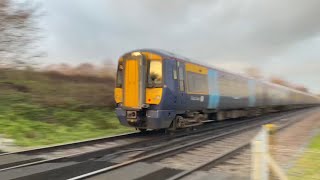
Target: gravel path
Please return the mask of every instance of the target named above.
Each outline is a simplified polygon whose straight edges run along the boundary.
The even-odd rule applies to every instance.
[[[191,149],[182,154],[176,155],[172,157],[166,158],[155,164],[157,164],[165,167],[177,169],[182,170],[189,170],[201,164],[211,158],[216,158],[234,148],[234,147],[242,145],[244,143],[249,141],[254,135],[258,133],[258,130],[251,130],[234,136],[225,138],[219,141],[215,141],[213,142],[197,148]]]
[[[310,113],[305,119],[294,124],[287,128],[282,130],[274,135],[272,135],[270,143],[271,143],[270,149],[272,156],[279,164],[285,171],[292,167],[297,159],[303,152],[309,143],[311,139],[315,134],[315,132],[320,132],[320,110]],[[251,170],[251,149],[245,149],[238,155],[220,165],[213,168],[209,171],[212,175],[226,174],[238,177],[249,177]]]
[[[296,160],[306,149],[310,141],[315,134],[316,130],[318,133],[320,129],[320,111],[319,111],[305,118],[306,119],[297,123],[293,126],[280,132],[273,137],[273,141],[271,143],[271,147],[270,151],[274,158],[279,164],[283,169],[287,170],[293,166]]]

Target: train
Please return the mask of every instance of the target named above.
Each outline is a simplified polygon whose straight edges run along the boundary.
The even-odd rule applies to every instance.
[[[195,126],[199,125],[211,120],[221,120],[233,118],[255,116],[268,112],[277,111],[302,107],[319,105],[320,101],[319,97],[311,94],[268,82],[225,71],[163,50],[149,49],[140,49],[126,53],[119,58],[114,93],[114,97],[116,104],[115,112],[121,124],[125,126],[133,127],[141,131],[162,129],[171,130]]]

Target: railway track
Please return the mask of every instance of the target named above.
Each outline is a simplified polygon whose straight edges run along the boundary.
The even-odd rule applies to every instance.
[[[155,135],[155,133],[144,134],[138,133],[128,133],[115,136],[111,136],[93,139],[58,145],[38,148],[10,153],[6,153],[4,152],[0,154],[0,170],[3,170],[7,168],[22,165],[33,163],[46,160],[51,158],[48,156],[57,157],[61,157],[62,152],[66,154],[66,151],[74,151],[74,150],[103,144],[108,147],[116,146],[118,141],[122,141],[127,139],[131,139],[131,142],[126,142],[129,143],[134,142],[144,138],[148,138],[147,135]],[[77,153],[76,151],[71,154]]]
[[[210,126],[205,126],[197,131],[187,132],[182,132],[172,135],[159,136],[159,133],[157,134],[158,136],[154,136],[150,139],[128,144],[121,145],[116,147],[99,150],[81,153],[72,154],[65,156],[49,159],[38,159],[34,158],[40,156],[31,156],[32,162],[25,161],[24,159],[20,159],[16,156],[17,154],[15,152],[13,158],[9,156],[3,156],[8,158],[7,161],[9,160],[9,163],[5,163],[6,161],[1,161],[3,165],[1,166],[3,167],[0,171],[0,175],[4,173],[5,175],[8,171],[20,168],[19,171],[23,168],[28,169],[29,166],[37,167],[41,166],[46,166],[45,171],[51,171],[53,167],[48,164],[53,163],[64,163],[68,161],[78,161],[80,162],[75,164],[82,166],[83,165],[82,161],[86,162],[92,159],[97,158],[103,156],[107,154],[112,154],[121,152],[140,151],[136,149],[139,144],[140,148],[144,148],[146,149],[152,147],[159,142],[166,142],[171,139],[182,138],[186,136],[189,136],[193,134],[198,136],[199,131],[204,132],[211,132],[211,131],[240,125],[241,124],[245,124],[258,118],[254,118],[252,119],[242,120],[240,121],[232,120],[225,122],[220,122],[209,124]],[[27,151],[23,153],[37,154],[38,150],[33,150],[30,152]],[[53,151],[49,149],[51,148],[40,149],[41,152]],[[26,176],[35,172],[31,173],[26,170]],[[19,162],[19,164],[10,163],[13,161]],[[276,116],[274,114],[268,116]],[[57,149],[57,147],[53,147],[53,149]],[[10,153],[6,155],[11,155]],[[148,136],[150,136],[150,132]]]
[[[299,111],[300,116],[296,116],[298,112],[287,115],[283,115],[280,117],[266,120],[254,121],[254,122],[241,127],[232,129],[229,131],[220,133],[212,136],[212,134],[205,137],[201,137],[200,139],[182,143],[174,147],[164,149],[154,153],[140,157],[123,160],[121,163],[117,163],[95,171],[71,178],[72,180],[83,179],[112,179],[116,178],[121,179],[138,179],[140,180],[153,178],[153,180],[160,179],[173,178],[171,177],[183,172],[180,168],[172,168],[172,164],[167,167],[162,163],[174,158],[173,157],[179,158],[185,161],[185,157],[180,156],[188,151],[194,151],[195,148],[201,147],[211,143],[211,145],[218,146],[219,143],[224,144],[222,149],[231,150],[233,151],[223,153],[216,153],[216,158],[221,156],[220,160],[224,158],[221,157],[227,157],[231,154],[235,153],[241,149],[246,148],[248,140],[246,142],[245,139],[251,139],[259,129],[262,124],[273,122],[282,119],[283,123],[296,120],[302,117],[302,112]],[[231,147],[225,147],[226,144],[234,143],[239,141],[241,145],[231,145]],[[199,155],[190,157],[187,161],[197,158],[199,159]],[[217,148],[210,149],[220,152]],[[304,117],[308,111],[304,110]],[[205,155],[204,159],[209,159]],[[292,118],[293,115],[297,117]],[[224,141],[228,143],[223,143]]]
[[[0,170],[1,179],[11,179],[15,178],[22,179],[65,179],[73,177],[108,167],[110,168],[130,161],[152,156],[158,151],[162,152],[171,149],[177,148],[183,144],[187,144],[192,141],[200,141],[209,136],[221,136],[226,135],[226,132],[230,130],[235,130],[239,127],[245,127],[249,124],[254,122],[256,123],[264,119],[269,119],[278,120],[284,117],[297,114],[307,110],[299,110],[301,111],[290,112],[290,115],[286,115],[289,113],[278,113],[250,119],[238,121],[230,121],[207,124],[210,126],[199,127],[199,130],[188,132],[182,132],[172,135],[154,135],[152,138],[121,145],[114,147],[87,152],[82,152],[52,159],[47,159],[18,165],[14,166],[10,165]]]
[[[121,135],[109,137],[90,140],[54,146],[46,147],[11,153],[0,154],[0,172],[12,169],[24,167],[44,163],[48,163],[50,162],[83,155],[90,156],[89,154],[93,152],[96,155],[108,153],[114,153],[115,151],[119,151],[123,152],[122,149],[128,149],[127,151],[135,146],[144,145],[140,147],[142,148],[147,146],[152,148],[151,144],[154,144],[154,140],[157,139],[157,141],[165,141],[169,139],[176,138],[198,133],[200,131],[206,132],[215,129],[234,126],[250,121],[251,119],[239,121],[231,120],[227,123],[218,122],[214,123],[214,127],[202,127],[197,131],[189,132],[181,132],[167,137],[164,133],[160,132],[134,133],[123,134]],[[95,149],[89,149],[93,146],[100,146]],[[108,152],[103,150],[108,149]]]
[[[239,143],[239,145],[235,147],[231,148],[225,152],[215,157],[211,158],[208,159],[201,163],[200,163],[194,167],[190,168],[189,170],[183,171],[167,179],[168,180],[179,180],[183,179],[187,180],[192,179],[199,178],[198,170],[199,171],[209,171],[216,167],[217,166],[224,163],[228,160],[241,153],[241,152],[250,148],[251,139],[243,139],[245,143]],[[281,126],[277,129],[275,133],[276,133],[290,126],[291,125],[296,123],[300,121],[302,119],[294,119],[296,120],[289,121],[285,123],[281,124]],[[208,174],[202,174],[205,176]]]

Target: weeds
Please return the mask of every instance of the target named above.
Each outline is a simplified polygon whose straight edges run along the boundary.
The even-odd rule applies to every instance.
[[[10,138],[15,139],[17,144],[23,146],[35,146],[61,143],[89,138],[132,131],[132,129],[121,126],[118,121],[113,111],[113,78],[94,77],[74,76],[67,75],[18,70],[0,70],[0,133]]]

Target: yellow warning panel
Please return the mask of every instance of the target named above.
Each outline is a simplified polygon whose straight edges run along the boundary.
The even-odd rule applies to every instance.
[[[146,103],[149,104],[160,104],[162,97],[162,93],[163,89],[161,88],[146,88]]]
[[[205,67],[200,66],[195,64],[187,63],[186,62],[185,66],[186,71],[202,74],[208,74],[208,69]]]
[[[114,91],[114,98],[116,103],[119,103],[123,101],[123,91],[122,90],[124,89],[120,88],[115,88]]]
[[[162,57],[159,55],[149,52],[141,52],[146,58],[148,60],[162,60]]]

